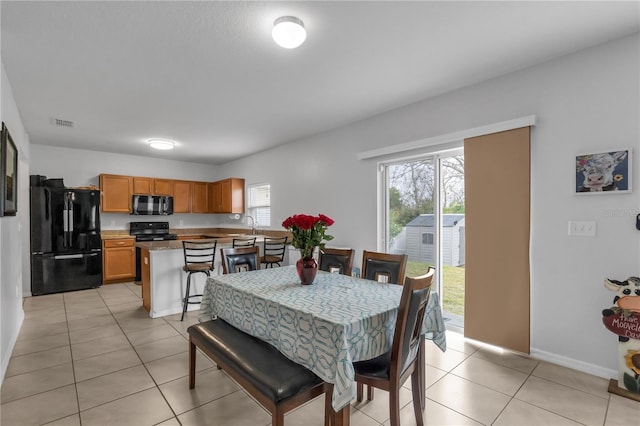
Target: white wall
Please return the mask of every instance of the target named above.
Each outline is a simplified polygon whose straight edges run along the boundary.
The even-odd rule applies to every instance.
[[[600,311],[611,305],[614,296],[603,287],[604,277],[621,279],[640,275],[640,233],[634,227],[635,216],[640,210],[640,186],[637,172],[633,177],[633,194],[574,195],[574,158],[576,154],[622,147],[631,147],[638,158],[640,151],[639,107],[640,39],[638,34],[445,95],[388,112],[348,126],[224,165],[218,172],[246,177],[247,183],[270,182],[272,186],[272,216],[275,225],[290,214],[301,212],[327,214],[337,221],[330,231],[336,237],[332,244],[370,250],[377,247],[376,235],[377,159],[358,161],[356,155],[363,151],[449,133],[534,114],[538,115],[539,123],[532,131],[531,210],[531,339],[532,355],[605,377],[616,377],[617,338],[602,326]],[[568,237],[568,220],[597,220],[598,234],[593,238]],[[362,262],[356,254],[356,265]]]
[[[18,177],[17,215],[0,217],[0,384],[3,379],[10,359],[12,350],[20,329],[24,316],[24,312],[22,308],[22,283],[24,279],[29,279],[29,275],[23,277],[24,267],[23,263],[24,241],[28,239],[29,207],[28,198],[24,195],[28,193],[28,148],[29,142],[14,99],[10,84],[6,76],[4,67],[2,64],[0,80],[0,118],[7,126],[19,152]]]

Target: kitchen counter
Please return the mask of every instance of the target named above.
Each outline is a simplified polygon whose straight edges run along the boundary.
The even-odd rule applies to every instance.
[[[141,249],[141,267],[143,306],[148,310],[150,317],[155,318],[182,312],[182,300],[185,294],[186,274],[183,270],[184,258],[182,241],[176,240],[160,241],[136,242],[135,246]],[[206,234],[200,233],[196,235],[205,235],[219,238],[212,238],[208,241],[218,241],[214,261],[214,270],[211,272],[212,276],[221,275],[222,271],[220,249],[231,247],[233,239],[236,235],[232,234]],[[203,274],[192,274],[190,294],[202,294],[207,277]],[[261,245],[265,235],[256,235],[256,244]],[[199,310],[199,304],[188,305],[189,310]],[[288,250],[286,250],[283,266],[288,264]],[[209,239],[198,239],[197,242],[205,242]]]
[[[201,234],[197,234],[200,236],[204,236],[205,238],[194,240],[200,242],[217,240],[217,248],[231,247],[233,242],[233,238],[251,238],[256,237],[256,244],[260,244],[264,241],[265,235],[245,236],[230,236],[230,234],[215,234],[211,235]],[[136,242],[136,247],[152,251],[161,250],[173,250],[177,249],[182,250],[183,246],[181,240],[167,240],[163,241]]]
[[[119,231],[102,231],[101,234],[101,239],[103,240],[116,239],[125,239],[129,238],[133,239],[135,238],[128,233],[129,232]]]

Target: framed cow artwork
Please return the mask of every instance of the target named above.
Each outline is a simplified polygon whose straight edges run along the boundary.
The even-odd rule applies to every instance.
[[[631,149],[621,149],[609,151],[577,155],[575,161],[575,174],[576,172],[575,190],[577,194],[614,194],[627,193],[631,192]]]

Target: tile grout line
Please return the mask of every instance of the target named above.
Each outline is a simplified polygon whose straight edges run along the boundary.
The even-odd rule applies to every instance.
[[[98,292],[105,305],[116,322],[122,331],[125,337],[138,358],[141,364],[149,376],[154,385],[155,388],[162,397],[168,407],[176,420],[181,426],[181,423],[178,419],[177,415],[175,411],[161,390],[158,384],[153,376],[149,370],[146,364],[142,358],[129,338],[129,337],[114,314],[110,307],[100,293]],[[112,401],[107,402],[100,405],[104,405],[127,397],[139,393],[146,391],[153,388],[149,388],[135,393],[118,398]],[[129,287],[126,288],[137,297],[139,296],[133,292]],[[171,417],[158,422],[161,423],[165,421],[171,420]],[[168,322],[163,318],[164,323]],[[142,301],[142,298],[139,299]]]

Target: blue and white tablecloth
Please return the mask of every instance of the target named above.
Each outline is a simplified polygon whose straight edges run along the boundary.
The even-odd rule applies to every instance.
[[[205,321],[219,316],[234,326],[271,344],[293,361],[305,366],[325,381],[334,384],[332,404],[336,412],[350,402],[355,395],[353,362],[373,358],[391,350],[396,317],[403,286],[377,282],[319,271],[313,285],[306,286],[300,285],[294,266],[216,276],[208,279],[204,290],[199,319]],[[437,293],[431,292],[424,324],[425,336],[433,341],[443,352],[446,348],[445,329]]]

